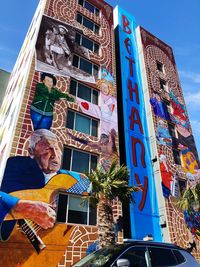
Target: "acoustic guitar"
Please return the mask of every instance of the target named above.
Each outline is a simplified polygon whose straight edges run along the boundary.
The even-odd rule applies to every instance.
[[[73,225],[62,224],[56,223],[52,229],[45,230],[40,228],[40,227],[29,220],[20,219],[11,233],[9,240],[0,242],[0,266],[5,267],[55,267],[62,262],[62,259],[67,247],[71,233],[73,230]],[[56,198],[60,192],[65,192],[75,184],[77,183],[77,180],[70,175],[66,174],[59,174],[50,179],[49,182],[43,188],[39,189],[23,190],[10,193],[12,195],[19,198],[19,199],[40,201],[48,203],[56,202]]]

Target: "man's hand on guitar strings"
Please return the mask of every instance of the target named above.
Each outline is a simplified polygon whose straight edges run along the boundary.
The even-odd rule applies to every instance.
[[[44,229],[52,228],[53,227],[56,220],[56,214],[51,205],[48,204],[44,202],[37,201],[23,200],[19,200],[17,204],[12,208],[11,212],[12,216],[16,219],[29,219],[33,221],[35,223],[40,226]]]

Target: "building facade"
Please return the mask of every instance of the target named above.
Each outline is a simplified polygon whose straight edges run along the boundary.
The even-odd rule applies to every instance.
[[[141,27],[137,31],[138,44],[140,57],[141,71],[146,104],[145,105],[149,131],[153,164],[154,177],[156,181],[156,185],[159,209],[160,217],[160,224],[162,231],[163,240],[177,244],[192,251],[195,257],[199,259],[200,255],[198,228],[198,213],[186,211],[182,212],[177,208],[177,200],[184,191],[186,187],[191,187],[199,182],[199,160],[190,123],[178,74],[172,48]]]
[[[119,121],[123,119],[123,125],[119,130],[120,160],[130,168],[130,183],[137,185],[143,190],[135,195],[135,204],[123,211],[130,215],[130,225],[126,225],[124,232],[125,236],[137,239],[149,237],[156,241],[171,242],[187,249],[193,253],[195,257],[199,260],[199,235],[198,231],[199,225],[198,221],[199,215],[198,211],[182,211],[178,209],[177,202],[187,186],[191,187],[199,182],[199,160],[192,132],[173,54],[172,48],[141,27],[137,26],[135,18],[118,7],[114,10],[117,63],[117,78]]]
[[[13,231],[8,230],[10,221],[4,221],[1,230],[1,238],[6,242],[0,242],[0,257],[5,266],[69,266],[96,248],[98,235],[96,212],[88,203],[81,205],[83,195],[87,195],[89,188],[89,182],[83,173],[95,168],[98,161],[105,169],[119,156],[118,143],[117,103],[116,94],[114,52],[113,8],[103,1],[72,0],[68,1],[42,0],[39,4],[10,79],[1,113],[1,172],[4,173],[1,190],[23,199],[28,197],[22,189],[30,189],[34,187],[39,190],[35,190],[29,199],[43,201],[43,196],[50,193],[54,195],[59,188],[57,211],[57,223],[52,230],[42,230],[36,235],[33,228],[34,239],[30,241],[32,237],[20,233],[15,227]],[[62,164],[61,169],[65,170],[63,178],[59,174],[55,176],[43,187],[44,193],[40,194],[41,186],[34,185],[30,187],[30,182],[22,182],[21,178],[13,185],[13,180],[5,186],[7,177],[16,169],[15,176],[22,168],[25,176],[27,167],[24,160],[30,159],[31,134],[38,129],[50,130],[57,138],[59,146],[62,151]],[[122,215],[122,208],[116,201],[113,205],[113,212],[115,220]],[[4,195],[1,196],[1,206],[2,210],[7,204]],[[62,178],[67,180],[68,186],[64,185],[65,192],[62,191]],[[12,160],[16,162],[12,169],[9,164]],[[32,177],[29,170],[30,180]]]
[[[141,27],[137,27],[134,17],[119,8],[115,9],[114,20],[112,7],[103,1],[97,0],[56,0],[41,0],[35,14],[9,81],[0,114],[0,169],[2,180],[0,209],[9,210],[2,191],[21,198],[47,202],[53,197],[57,196],[57,224],[51,230],[42,230],[37,233],[26,220],[25,225],[34,237],[18,232],[16,225],[13,231],[13,220],[4,222],[1,216],[0,238],[5,242],[0,242],[0,257],[5,266],[61,266],[70,266],[84,256],[97,248],[98,231],[96,211],[87,203],[82,205],[82,196],[88,194],[89,182],[83,173],[95,168],[99,162],[105,170],[117,158],[130,168],[130,183],[141,187],[141,192],[135,194],[135,204],[124,208],[123,213],[121,205],[117,202],[113,203],[113,213],[115,221],[123,216],[124,237],[141,239],[151,235],[155,241],[171,242],[190,249],[196,258],[200,258],[197,226],[195,214],[183,213],[178,209],[176,203],[181,193],[186,187],[196,183],[199,176],[199,161],[171,47],[167,45]],[[35,170],[29,171],[25,163],[30,157],[31,136],[34,131],[39,129],[50,130],[57,138],[59,147],[62,152],[62,170],[43,186],[29,183]],[[11,181],[5,186],[6,177],[20,176],[21,169],[28,183],[19,181],[15,184]],[[19,159],[9,170],[8,158]],[[122,241],[123,235],[121,231],[117,241]],[[23,221],[19,226],[26,232]]]
[[[1,99],[0,104],[1,106],[4,97],[5,91],[7,87],[8,82],[10,75],[10,73],[4,70],[0,69],[0,95]]]

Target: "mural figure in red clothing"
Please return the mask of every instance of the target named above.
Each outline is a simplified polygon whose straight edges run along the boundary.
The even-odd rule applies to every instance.
[[[169,198],[170,194],[171,194],[172,186],[174,180],[173,178],[173,174],[169,169],[168,165],[167,164],[167,159],[165,155],[163,154],[161,154],[160,157],[160,168],[162,176],[162,186],[163,194],[165,198]]]

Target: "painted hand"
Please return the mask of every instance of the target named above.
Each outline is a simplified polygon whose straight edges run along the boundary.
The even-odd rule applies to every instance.
[[[56,214],[55,212],[49,204],[42,202],[38,201],[20,200],[19,201],[16,205],[15,205],[11,211],[15,219],[29,219],[40,226],[45,229],[52,228],[54,225],[56,218]]]

